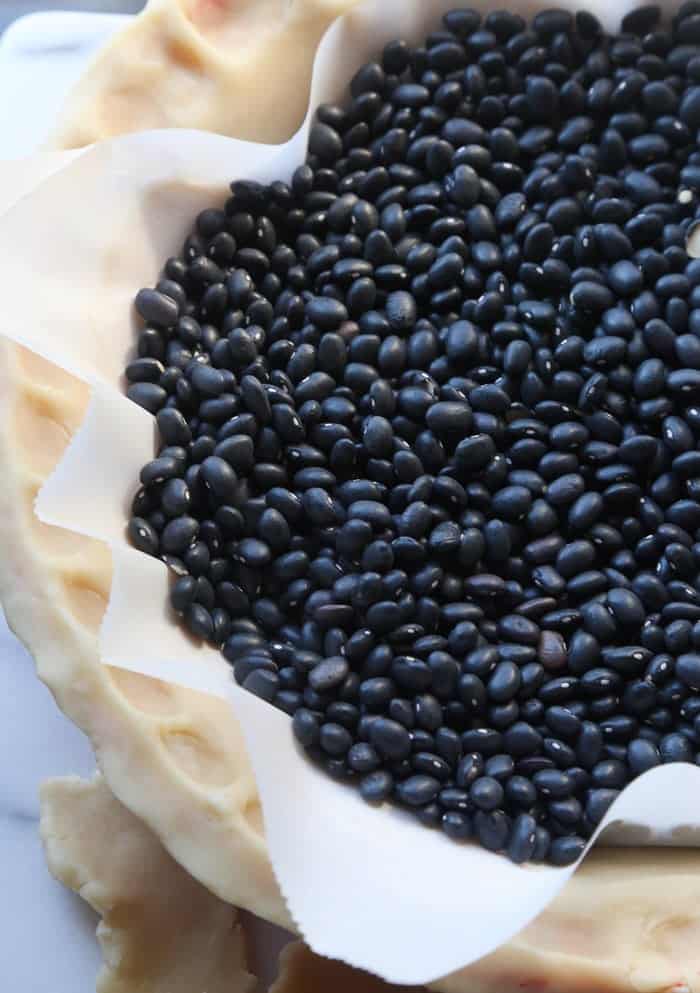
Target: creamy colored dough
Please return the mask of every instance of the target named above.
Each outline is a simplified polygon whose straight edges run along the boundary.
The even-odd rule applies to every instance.
[[[98,993],[253,993],[257,981],[247,970],[243,935],[236,910],[199,885],[165,851],[154,835],[115,799],[99,776],[89,783],[75,778],[49,781],[41,789],[41,832],[49,868],[54,876],[77,893],[102,917],[96,931],[105,962],[96,983]]]
[[[595,849],[551,905],[515,939],[472,966],[433,985],[444,993],[514,993],[523,989],[531,993],[659,993],[687,989],[695,993],[700,990],[700,851],[691,849]]]
[[[303,942],[293,942],[285,947],[280,956],[278,977],[270,988],[269,993],[352,993],[417,993],[425,989],[421,987],[408,987],[392,985],[370,974],[356,969],[336,960],[327,959],[316,954]]]
[[[300,125],[307,108],[313,54],[325,29],[335,17],[354,6],[359,0],[150,0],[145,11],[114,38],[99,54],[70,95],[53,140],[60,148],[74,148],[129,131],[165,127],[197,128],[236,137],[270,143],[284,142]]]
[[[89,902],[103,917],[97,933],[106,958],[97,993],[249,993],[254,982],[246,970],[243,943],[234,910],[197,883],[167,854],[154,835],[115,799],[99,776],[89,784],[74,777],[48,782],[42,789],[41,829],[51,873]],[[445,993],[592,993],[661,993],[700,990],[700,851],[666,850],[595,851],[557,899],[524,932],[495,953],[433,986]],[[341,963],[317,956],[306,945],[295,941],[282,952],[278,976],[269,993],[409,993],[412,988],[393,986]]]

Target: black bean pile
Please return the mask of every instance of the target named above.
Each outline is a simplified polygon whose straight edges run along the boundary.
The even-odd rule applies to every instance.
[[[625,16],[618,36],[605,35],[592,14],[548,10],[527,23],[515,13],[454,10],[420,48],[393,41],[352,79],[347,105],[320,107],[310,134],[308,158],[288,183],[234,182],[224,209],[207,209],[155,288],[140,290],[138,357],[127,366],[128,395],[157,416],[161,451],[143,470],[128,530],[136,547],[162,558],[176,574],[171,603],[193,635],[219,645],[242,686],[292,715],[297,741],[335,778],[355,781],[366,801],[394,800],[455,840],[470,838],[513,859],[570,864],[623,786],[660,762],[700,762],[700,264],[688,255],[687,239],[700,213],[700,2],[691,0],[663,27],[655,6]]]

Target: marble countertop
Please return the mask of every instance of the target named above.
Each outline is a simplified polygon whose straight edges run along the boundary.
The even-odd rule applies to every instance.
[[[81,900],[54,881],[47,870],[39,837],[39,783],[48,777],[70,773],[90,775],[95,768],[92,753],[82,734],[62,716],[46,688],[36,678],[33,661],[7,629],[4,618],[0,617],[0,772],[0,847],[2,864],[3,898],[0,913],[0,964],[4,988],[22,993],[92,993],[100,958],[94,934],[97,919]]]
[[[96,917],[81,900],[52,880],[46,868],[38,832],[39,812],[38,789],[42,779],[72,773],[88,776],[94,771],[94,758],[85,738],[59,711],[46,688],[37,679],[32,659],[15,639],[0,614],[0,844],[3,890],[0,912],[0,969],[2,988],[17,993],[93,993],[101,956],[95,938]],[[29,154],[43,141],[55,112],[67,90],[97,46],[123,22],[120,17],[74,13],[44,13],[16,21],[0,40],[0,132],[3,136],[0,156],[12,158]],[[0,28],[7,22],[7,13],[37,9],[35,4],[3,3],[0,10]],[[113,3],[112,10],[126,5]],[[99,0],[90,5],[100,8]]]
[[[13,22],[0,38],[0,112],[0,158],[14,158],[31,154],[44,142],[52,129],[55,118],[70,88],[77,80],[91,56],[128,19],[122,14],[95,14],[65,11],[34,13]]]
[[[17,19],[32,13],[51,11],[69,11],[130,14],[138,12],[145,4],[145,0],[2,0],[0,7],[0,33]]]

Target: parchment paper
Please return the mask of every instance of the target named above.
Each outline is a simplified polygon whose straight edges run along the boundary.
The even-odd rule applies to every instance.
[[[172,621],[166,603],[169,578],[164,565],[133,550],[125,539],[126,515],[141,467],[154,450],[153,419],[123,397],[121,374],[133,346],[132,300],[139,287],[154,284],[165,257],[177,252],[199,209],[223,201],[231,178],[286,179],[303,157],[310,118],[286,146],[255,145],[197,132],[166,131],[127,136],[89,149],[67,163],[35,166],[35,181],[57,168],[0,218],[0,296],[5,333],[93,386],[86,420],[39,497],[36,512],[43,521],[102,539],[111,547],[115,566],[111,599],[100,638],[102,660],[227,697],[242,725],[260,791],[271,860],[289,907],[311,947],[402,983],[425,983],[483,956],[518,931],[548,903],[574,870],[518,866],[469,844],[460,846],[419,826],[395,809],[369,809],[353,790],[335,784],[310,765],[294,746],[288,717],[232,684],[230,669],[216,650],[196,645]],[[311,104],[341,97],[351,73],[393,36],[418,40],[456,0],[386,0],[357,9],[332,26],[320,46],[315,66]],[[700,827],[700,769],[685,764],[655,768],[628,787],[603,822],[636,824],[657,845],[696,841]],[[593,4],[604,21],[634,5],[626,2],[614,8]]]

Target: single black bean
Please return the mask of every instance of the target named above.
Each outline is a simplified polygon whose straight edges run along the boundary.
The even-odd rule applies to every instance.
[[[548,854],[549,859],[553,865],[565,866],[570,865],[583,855],[585,846],[585,842],[581,837],[575,836],[566,836],[554,839],[550,846]]]
[[[605,815],[612,804],[617,798],[619,791],[615,789],[609,789],[602,788],[590,790],[587,796],[586,807],[586,814],[592,824],[598,825]]]
[[[138,292],[135,301],[135,307],[141,317],[147,322],[162,328],[170,328],[176,321],[179,315],[178,302],[167,295],[156,290],[143,289]]]
[[[680,655],[676,662],[675,671],[678,678],[687,686],[692,690],[696,692],[700,691],[700,654],[690,653]]]
[[[530,814],[521,813],[515,819],[507,851],[509,858],[514,862],[520,864],[531,859],[535,851],[537,822]]]
[[[441,823],[442,829],[447,836],[453,840],[460,841],[470,838],[472,833],[472,825],[468,813],[463,813],[459,811],[448,810],[443,814]]]
[[[163,407],[167,400],[167,391],[157,384],[148,382],[137,382],[130,385],[126,392],[127,397],[153,414],[157,414]]]
[[[471,801],[479,810],[488,811],[494,810],[502,804],[504,795],[502,786],[497,780],[492,777],[484,775],[477,779],[472,783],[469,793]]]
[[[157,531],[148,521],[143,518],[134,516],[130,519],[127,531],[130,542],[139,550],[153,556],[158,554],[159,546],[159,537]]]
[[[487,811],[477,810],[474,819],[474,829],[482,846],[492,851],[501,851],[506,844],[509,830],[509,822],[505,814],[501,810]]]
[[[362,796],[367,802],[374,803],[380,803],[389,798],[394,788],[394,783],[393,778],[389,772],[382,770],[378,770],[365,775],[360,782],[360,792]]]
[[[161,548],[165,553],[177,555],[183,553],[192,543],[198,534],[200,525],[196,519],[188,516],[179,516],[168,522],[161,535]]]
[[[662,762],[666,763],[671,762],[694,762],[694,750],[692,744],[684,734],[678,733],[670,733],[661,738],[659,745],[659,752]]]
[[[476,780],[483,775],[484,769],[484,760],[480,753],[476,752],[472,752],[464,756],[461,760],[458,767],[456,781],[458,786],[463,789],[468,789],[472,784]]]
[[[553,769],[544,769],[535,773],[533,777],[533,782],[538,791],[546,798],[564,799],[571,795],[573,788],[573,784],[570,778],[566,772]]]
[[[438,793],[440,788],[439,780],[430,775],[418,774],[409,777],[396,785],[396,794],[400,802],[412,807],[422,807],[434,800]]]
[[[370,741],[380,754],[387,759],[400,760],[407,757],[411,751],[411,740],[408,731],[399,723],[388,718],[378,717],[373,723],[370,730]]]

